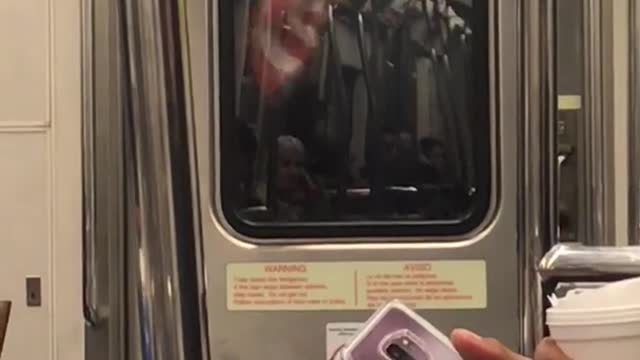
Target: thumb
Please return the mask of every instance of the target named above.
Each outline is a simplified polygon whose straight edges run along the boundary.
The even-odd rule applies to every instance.
[[[451,336],[451,341],[464,360],[531,360],[520,355],[514,353],[508,349],[498,341],[494,339],[484,338],[466,330],[455,330]]]

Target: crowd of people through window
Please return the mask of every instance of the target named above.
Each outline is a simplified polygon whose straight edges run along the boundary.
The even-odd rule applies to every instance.
[[[472,11],[471,0],[378,0],[356,1],[296,0],[248,0],[237,2],[234,15],[235,63],[235,116],[231,127],[237,153],[233,184],[238,194],[234,206],[241,218],[253,222],[308,222],[386,220],[448,220],[460,218],[468,211],[477,190],[478,165],[475,154],[484,144],[472,135],[479,126],[471,99],[473,78],[472,57],[474,29],[464,16]]]

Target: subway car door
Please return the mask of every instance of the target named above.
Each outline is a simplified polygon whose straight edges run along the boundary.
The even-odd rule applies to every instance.
[[[415,309],[445,333],[460,326],[497,338],[516,350],[523,338],[520,287],[523,262],[519,260],[518,193],[521,106],[519,1],[465,0],[382,1],[200,0],[189,3],[199,193],[211,359],[328,360],[377,308],[394,298]]]

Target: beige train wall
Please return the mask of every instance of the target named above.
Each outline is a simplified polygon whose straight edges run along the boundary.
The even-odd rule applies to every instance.
[[[81,288],[81,74],[80,0],[1,0],[0,5],[0,301],[12,300],[12,307],[2,360],[81,360],[84,355],[84,349]],[[42,286],[42,302],[40,307],[27,307],[25,279],[29,277],[40,277]]]

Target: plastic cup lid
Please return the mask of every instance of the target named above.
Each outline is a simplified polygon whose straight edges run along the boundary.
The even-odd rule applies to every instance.
[[[593,310],[603,308],[613,308],[635,306],[640,306],[640,277],[612,283],[595,289],[584,289],[572,290],[564,297],[557,300],[554,308],[560,309],[585,310]]]

